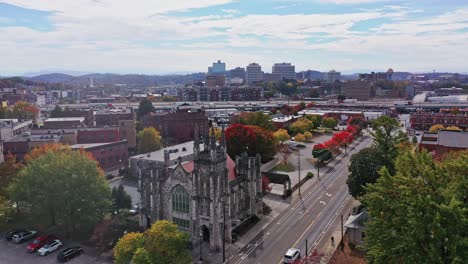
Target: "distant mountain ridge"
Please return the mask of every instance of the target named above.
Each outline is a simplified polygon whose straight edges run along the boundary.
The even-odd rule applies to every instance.
[[[178,84],[183,84],[203,80],[205,77],[205,73],[196,73],[181,75],[176,74],[170,75],[154,75],[126,74],[124,75],[107,73],[103,74],[99,73],[87,74],[79,76],[74,76],[61,73],[52,73],[29,77],[23,77],[26,79],[37,82],[56,83],[60,83],[72,85],[83,86],[89,84],[91,77],[95,85],[102,85],[125,84],[134,87],[143,87],[159,85]]]

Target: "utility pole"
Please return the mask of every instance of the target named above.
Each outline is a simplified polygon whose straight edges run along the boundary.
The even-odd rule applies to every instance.
[[[299,184],[298,186],[299,196],[301,196],[301,177],[300,179],[301,174],[300,159],[300,149],[298,149],[298,168]]]
[[[223,264],[225,261],[225,241],[226,225],[225,204],[225,195],[223,195],[223,241],[222,248],[223,252],[222,256],[223,258]]]
[[[343,216],[341,213],[341,240],[340,245],[342,252],[344,248],[344,242],[343,238],[344,240],[343,236],[344,238],[343,229]]]

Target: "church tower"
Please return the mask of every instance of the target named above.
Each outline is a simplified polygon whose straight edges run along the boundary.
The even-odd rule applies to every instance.
[[[194,145],[194,177],[197,207],[196,222],[196,228],[199,228],[200,238],[208,242],[212,250],[217,251],[221,250],[223,238],[230,241],[230,229],[229,203],[228,180],[227,159],[224,137],[224,129],[223,129],[221,142],[218,144],[213,128],[210,133],[203,136],[203,150],[199,150],[200,144],[196,133]],[[223,229],[226,235],[223,236]]]

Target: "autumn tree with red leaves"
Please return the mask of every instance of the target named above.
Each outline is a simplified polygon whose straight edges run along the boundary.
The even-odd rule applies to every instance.
[[[257,126],[253,126],[240,124],[233,124],[227,128],[225,133],[227,148],[227,152],[231,158],[235,159],[235,156],[239,155],[245,151],[251,156],[258,154],[262,157],[262,163],[267,161],[274,157],[276,148],[275,139],[273,133],[262,128]]]

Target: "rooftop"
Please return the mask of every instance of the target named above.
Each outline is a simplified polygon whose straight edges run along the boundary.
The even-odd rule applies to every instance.
[[[444,146],[448,147],[461,148],[468,148],[468,132],[458,131],[440,130],[438,133],[438,144]]]
[[[118,108],[116,109],[105,109],[99,110],[94,114],[99,115],[116,114],[129,114],[133,112],[132,108]]]
[[[84,122],[85,118],[83,117],[63,117],[59,118],[49,118],[44,121],[47,122],[58,122],[71,121],[75,121]]]
[[[112,142],[100,143],[95,143],[81,144],[77,144],[71,145],[71,148],[74,149],[81,149],[81,148],[85,149],[89,149],[91,148],[104,146],[113,145],[117,143],[120,143],[127,140],[123,140],[121,141]]]
[[[38,135],[24,134],[20,134],[22,135],[18,135],[7,140],[4,142],[25,142],[27,141],[36,142],[45,141],[43,142],[51,141],[58,142],[61,136],[56,134],[44,135]]]
[[[152,161],[164,162],[164,151],[167,150],[170,152],[170,160],[174,160],[178,158],[180,156],[185,156],[192,155],[193,153],[194,141],[191,141],[176,145],[175,145],[171,147],[167,147],[153,152],[143,154],[130,157],[132,158],[130,159],[141,159],[145,160]],[[200,150],[204,150],[204,145],[200,143]]]

